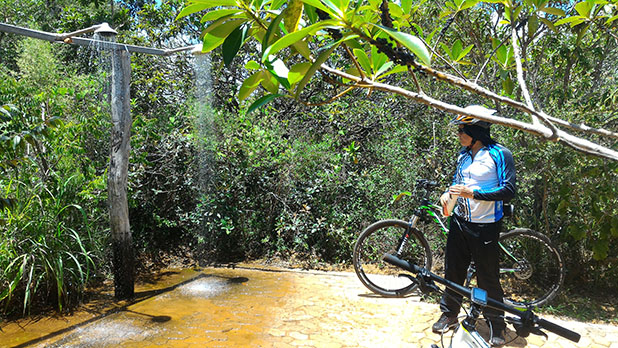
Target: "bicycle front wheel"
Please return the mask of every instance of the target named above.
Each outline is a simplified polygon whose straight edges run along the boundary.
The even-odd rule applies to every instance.
[[[362,232],[354,248],[353,261],[355,271],[360,280],[368,289],[377,294],[387,297],[402,297],[414,291],[418,286],[415,280],[399,275],[403,273],[400,268],[390,265],[382,260],[384,253],[397,254],[397,250],[401,250],[399,258],[431,270],[431,251],[426,240],[418,230],[409,227],[407,222],[399,220],[382,220],[371,225]]]
[[[545,235],[529,229],[515,229],[500,235],[500,273],[501,283],[505,294],[504,301],[515,306],[523,306],[528,305],[537,306],[544,305],[556,295],[563,284],[565,273],[563,262],[559,252]]]

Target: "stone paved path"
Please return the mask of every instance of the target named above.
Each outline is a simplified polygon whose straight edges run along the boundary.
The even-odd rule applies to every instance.
[[[431,325],[439,316],[438,305],[420,302],[418,298],[392,299],[373,296],[362,286],[353,273],[324,272],[258,268],[248,265],[234,268],[206,268],[199,271],[170,271],[155,285],[137,287],[137,291],[153,294],[140,301],[116,308],[108,313],[83,313],[70,318],[48,318],[34,322],[2,324],[0,338],[0,347],[237,347],[302,347],[337,348],[360,347],[428,347],[433,343],[440,344],[440,336],[431,332]],[[591,347],[618,348],[618,326],[589,324],[544,317],[580,333],[583,337],[577,344],[550,333],[547,340],[538,336],[518,338],[506,347]]]

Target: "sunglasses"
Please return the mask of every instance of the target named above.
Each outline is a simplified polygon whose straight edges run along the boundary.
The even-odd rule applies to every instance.
[[[460,134],[464,133],[464,128],[458,128],[457,131],[458,134]]]

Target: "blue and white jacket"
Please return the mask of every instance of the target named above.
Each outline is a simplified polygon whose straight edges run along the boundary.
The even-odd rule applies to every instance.
[[[516,172],[512,152],[498,143],[482,147],[473,158],[469,149],[465,149],[460,152],[457,162],[457,168],[452,185],[462,184],[473,189],[474,193],[474,199],[459,198],[454,213],[465,220],[474,223],[492,223],[500,220],[503,216],[503,202],[511,200],[516,192]]]

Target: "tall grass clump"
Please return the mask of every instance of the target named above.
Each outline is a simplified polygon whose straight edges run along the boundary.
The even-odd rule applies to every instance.
[[[80,196],[83,196],[83,176],[76,174],[65,178],[55,176],[56,185],[48,187],[41,183],[31,186],[23,182],[13,182],[13,192],[17,194],[15,206],[0,213],[0,232],[2,236],[0,243],[0,284],[2,288],[0,295],[0,303],[6,315],[15,314],[19,307],[23,315],[29,312],[32,304],[52,306],[61,311],[81,299],[84,287],[93,276],[99,256],[94,250],[100,250],[97,239],[92,237],[96,228],[85,209],[79,204]]]

